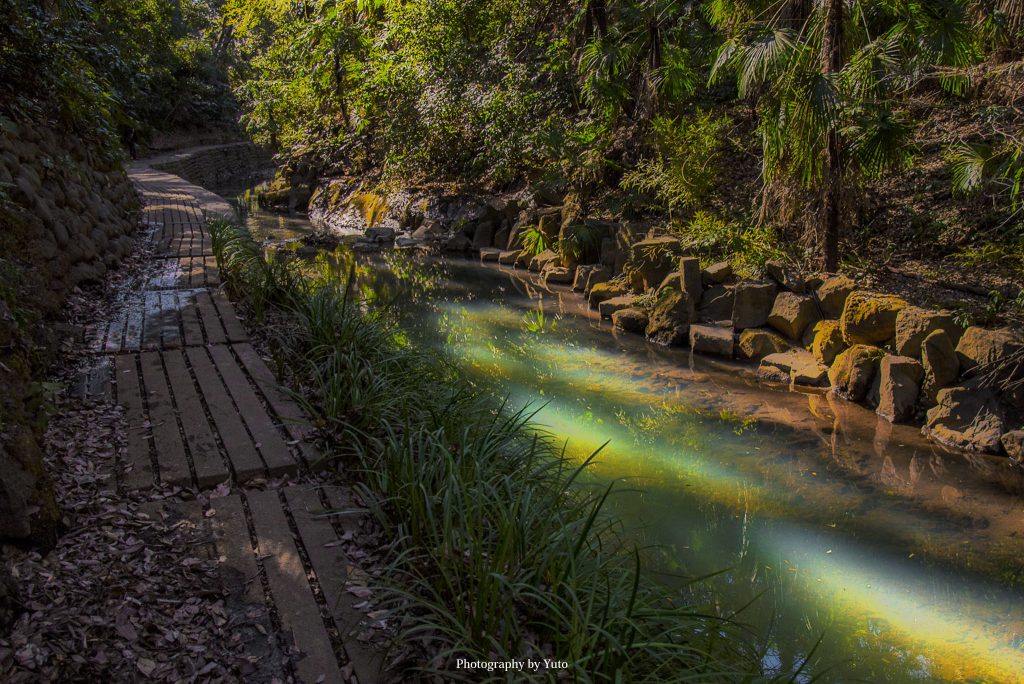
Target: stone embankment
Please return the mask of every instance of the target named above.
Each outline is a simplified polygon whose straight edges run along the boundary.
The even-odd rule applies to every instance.
[[[56,348],[58,332],[48,321],[60,310],[71,290],[103,278],[108,269],[116,267],[132,247],[131,235],[138,227],[139,200],[118,158],[94,144],[45,124],[0,118],[0,221],[4,225],[0,234],[0,384],[4,389],[0,402],[0,538],[48,543],[54,538],[58,514],[49,482],[42,468],[40,442],[45,423],[41,390],[37,382]]]
[[[354,248],[371,251],[388,245],[479,256],[482,261],[531,270],[548,285],[573,287],[619,331],[645,335],[654,344],[689,347],[695,352],[758,363],[757,376],[765,383],[809,391],[825,391],[872,408],[883,420],[921,424],[929,438],[951,447],[1024,459],[1024,335],[1019,329],[960,325],[952,312],[916,306],[895,295],[867,290],[847,275],[799,273],[782,262],[768,262],[760,279],[738,277],[729,262],[705,263],[683,252],[680,239],[655,224],[584,219],[557,198],[521,193],[499,197],[465,197],[410,188],[384,197],[364,190],[352,179],[340,178],[320,183],[308,204],[312,221],[330,233],[362,233]]]

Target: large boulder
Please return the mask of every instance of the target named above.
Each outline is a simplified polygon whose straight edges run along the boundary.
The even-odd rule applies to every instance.
[[[442,249],[447,252],[465,252],[471,250],[473,246],[470,239],[460,232],[453,235],[445,240],[442,245]]]
[[[877,413],[891,422],[905,422],[913,417],[917,404],[918,396],[924,372],[921,363],[914,358],[903,356],[886,355],[882,360],[880,366],[879,400]]]
[[[699,319],[706,321],[731,321],[734,307],[734,287],[730,285],[718,284],[711,287],[704,293],[699,311]]]
[[[854,291],[847,299],[840,321],[844,338],[848,344],[882,344],[895,337],[896,317],[900,311],[907,307],[907,303],[902,299],[893,295],[879,294],[862,291]]]
[[[996,395],[990,390],[972,384],[943,389],[938,392],[937,405],[927,411],[927,422],[923,430],[924,434],[943,444],[967,450],[998,454],[1002,447],[1001,438],[1004,432],[1004,417]]]
[[[543,277],[545,284],[568,284],[572,282],[575,276],[575,268],[559,266],[550,266],[543,271]]]
[[[783,291],[777,295],[767,321],[769,325],[793,340],[800,340],[806,328],[812,323],[820,319],[817,305],[812,297],[791,292]]]
[[[671,291],[664,295],[650,313],[646,333],[648,339],[655,343],[664,345],[677,346],[684,344],[688,341],[689,328],[695,317],[695,308],[687,293]]]
[[[951,313],[944,311],[934,311],[912,306],[908,306],[897,314],[895,331],[896,345],[895,349],[897,354],[914,358],[919,358],[921,354],[921,345],[925,338],[934,331],[941,330],[946,332],[954,342],[959,339],[964,331],[955,321]]]
[[[1024,347],[1024,339],[1019,332],[1007,328],[997,329],[988,329],[977,326],[971,326],[964,333],[956,347],[956,351],[962,372],[967,372],[979,366],[995,366],[1016,351]]]
[[[793,345],[776,332],[762,329],[746,329],[740,333],[737,351],[740,356],[749,359],[760,359],[768,355],[788,351]]]
[[[921,345],[921,355],[924,377],[921,395],[921,401],[924,406],[931,406],[936,403],[939,390],[954,383],[960,374],[960,363],[951,339],[945,331],[937,330],[926,336]]]
[[[595,285],[601,282],[605,282],[611,278],[611,272],[608,267],[601,265],[584,265],[578,267],[576,271],[576,276],[573,283],[573,290],[586,292]]]
[[[633,273],[637,281],[638,289],[645,289],[657,287],[674,268],[676,264],[679,250],[679,239],[669,236],[663,236],[642,240],[633,244],[630,249],[630,259],[625,270]]]
[[[1001,440],[1002,445],[1007,455],[1019,461],[1024,459],[1024,430],[1019,429],[1007,432],[1002,435]]]
[[[702,271],[702,280],[709,285],[721,284],[732,280],[733,276],[733,270],[731,264],[727,261],[723,261],[711,265]]]
[[[694,257],[682,257],[680,260],[680,267],[679,272],[681,289],[687,293],[695,306],[700,306],[703,295],[703,289],[701,271],[698,258]]]
[[[846,276],[839,275],[826,277],[817,288],[815,293],[826,317],[831,318],[839,318],[843,313],[847,299],[851,293],[857,289],[854,281]]]
[[[547,265],[557,265],[561,262],[558,254],[552,250],[547,249],[532,257],[529,263],[528,267],[530,271],[537,272],[543,271]]]
[[[775,382],[812,387],[828,386],[828,369],[817,361],[810,352],[803,349],[792,349],[788,351],[771,354],[761,359],[758,371],[758,378],[767,382]]]
[[[522,254],[522,250],[505,250],[500,252],[498,259],[498,263],[502,265],[515,265],[517,261]]]
[[[833,390],[838,396],[853,401],[860,401],[866,398],[876,377],[881,359],[885,355],[881,349],[867,345],[857,344],[842,352],[835,359],[828,373]]]
[[[691,325],[689,332],[690,348],[695,352],[717,355],[727,357],[732,357],[734,344],[734,334],[732,329],[713,326],[697,325]]]
[[[473,248],[478,249],[491,247],[494,241],[495,228],[493,222],[487,221],[481,223],[476,226],[473,237]]]
[[[766,262],[765,269],[768,277],[784,289],[801,294],[805,292],[805,284],[795,271],[781,261],[774,260]]]
[[[838,354],[845,350],[848,346],[844,340],[839,322],[835,320],[823,320],[814,324],[810,343],[810,350],[818,361],[826,365],[831,365]]]
[[[620,310],[634,307],[638,299],[637,295],[629,294],[626,294],[604,300],[598,304],[598,310],[601,318],[610,319],[614,313]]]
[[[649,316],[645,311],[639,308],[633,307],[615,311],[611,316],[613,327],[616,330],[639,334],[644,334],[649,321]]]
[[[605,281],[592,286],[589,292],[588,301],[591,307],[595,308],[603,301],[625,294],[628,290],[626,286],[621,282],[609,281]]]
[[[777,288],[773,282],[755,282],[745,281],[737,284],[734,289],[734,301],[732,319],[734,327],[739,330],[762,326],[766,323],[773,307]]]

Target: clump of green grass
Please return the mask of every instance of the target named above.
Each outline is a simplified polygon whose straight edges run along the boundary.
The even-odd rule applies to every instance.
[[[266,322],[270,340],[305,391],[304,407],[331,446],[331,454],[358,476],[358,488],[391,543],[385,582],[386,604],[402,621],[401,641],[420,644],[429,656],[418,667],[419,675],[444,681],[510,678],[506,673],[454,669],[455,660],[567,660],[567,670],[514,674],[516,680],[600,682],[643,681],[748,681],[758,677],[759,658],[738,625],[681,594],[662,587],[641,571],[641,554],[622,540],[619,523],[603,509],[613,487],[584,484],[588,464],[572,463],[551,437],[531,426],[531,413],[510,410],[482,388],[471,385],[449,362],[413,349],[383,311],[367,308],[356,296],[351,276],[339,277],[336,267],[309,274],[264,255],[243,230],[219,223],[213,226],[214,250],[235,295],[257,308]]]

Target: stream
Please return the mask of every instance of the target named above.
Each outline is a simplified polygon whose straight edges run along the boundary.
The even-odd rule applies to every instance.
[[[611,505],[639,546],[658,549],[650,571],[675,584],[700,575],[722,610],[733,611],[768,644],[764,668],[768,673],[795,673],[814,648],[814,665],[795,680],[898,682],[961,681],[1024,682],[1024,483],[1006,459],[956,453],[926,441],[914,426],[892,426],[869,410],[818,391],[802,393],[756,383],[753,366],[691,355],[687,350],[656,348],[634,334],[615,333],[567,287],[543,287],[528,272],[462,259],[417,258],[401,250],[358,256],[342,245],[329,256],[343,272],[354,259],[364,293],[397,309],[411,342],[425,349],[445,350],[467,375],[497,388],[514,406],[540,409],[534,421],[567,443],[567,453],[581,461],[605,444],[593,468],[594,478],[622,481]],[[302,217],[284,217],[247,207],[244,220],[257,239],[273,242],[293,240],[313,230]]]

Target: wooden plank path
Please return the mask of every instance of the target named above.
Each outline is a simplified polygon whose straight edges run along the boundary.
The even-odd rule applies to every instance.
[[[82,381],[81,395],[107,397],[123,407],[127,427],[125,455],[118,474],[119,487],[130,492],[178,487],[204,497],[184,501],[166,500],[147,503],[147,511],[186,518],[208,542],[207,557],[218,559],[227,603],[251,617],[241,628],[252,657],[263,659],[295,682],[363,683],[380,681],[381,656],[355,638],[366,626],[358,606],[365,591],[349,591],[354,564],[343,552],[347,524],[323,515],[330,507],[352,507],[342,491],[316,482],[319,457],[303,412],[253,345],[221,283],[206,218],[231,212],[221,198],[141,162],[129,170],[144,202],[143,218],[149,240],[155,275],[127,297],[108,322],[87,329],[86,345],[97,361]]]

